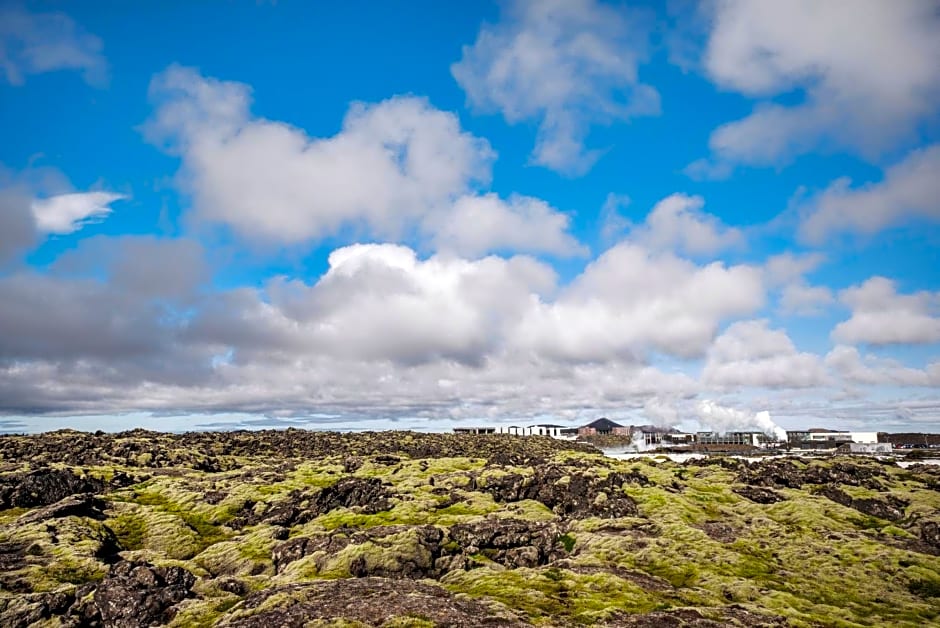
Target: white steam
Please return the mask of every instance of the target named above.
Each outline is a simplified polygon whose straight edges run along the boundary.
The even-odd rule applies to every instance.
[[[679,413],[675,406],[668,402],[653,398],[646,402],[643,409],[645,415],[654,425],[664,427],[673,427],[679,422]]]
[[[635,431],[632,436],[631,441],[631,446],[638,452],[645,452],[656,448],[656,445],[649,445],[646,443],[644,434],[639,431]]]
[[[754,413],[747,412],[733,408],[726,407],[709,400],[701,400],[697,406],[697,413],[701,422],[711,429],[720,433],[731,431],[744,431],[752,429],[759,429],[768,435],[783,441],[787,439],[786,431],[772,421],[769,412],[765,411]]]

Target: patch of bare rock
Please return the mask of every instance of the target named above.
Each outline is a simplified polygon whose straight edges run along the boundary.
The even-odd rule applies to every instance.
[[[383,578],[368,577],[359,579],[329,580],[276,587],[248,595],[236,613],[217,624],[220,628],[269,628],[273,626],[288,628],[302,628],[314,620],[340,617],[370,626],[382,626],[393,622],[400,627],[402,619],[420,619],[440,627],[467,628],[503,626],[508,627],[530,625],[506,608],[454,595],[439,586],[416,581],[395,581]],[[278,595],[284,599],[274,606],[267,602]]]

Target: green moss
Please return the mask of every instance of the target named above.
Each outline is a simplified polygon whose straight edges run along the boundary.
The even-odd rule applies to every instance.
[[[27,508],[11,508],[6,510],[0,511],[0,525],[2,525],[13,522],[23,514],[24,514],[30,510]]]
[[[192,491],[182,491],[171,486],[169,480],[164,478],[143,490],[137,490],[114,498],[144,507],[137,511],[138,523],[127,522],[115,523],[119,526],[126,524],[124,529],[130,532],[130,542],[138,547],[153,547],[147,541],[152,533],[167,532],[168,523],[165,517],[158,524],[159,514],[172,515],[193,533],[189,542],[184,544],[186,551],[178,551],[183,548],[168,548],[168,555],[185,558],[191,556],[216,543],[227,539],[229,535],[220,524],[220,519],[231,518],[231,511],[228,506],[218,507],[210,507],[199,501],[201,495]],[[134,536],[137,531],[142,531],[144,539]]]
[[[403,532],[360,544],[351,544],[334,554],[328,554],[323,551],[316,552],[299,561],[290,564],[281,576],[288,579],[301,578],[346,578],[353,575],[353,564],[357,565],[357,569],[369,574],[386,575],[401,573],[406,567],[429,571],[433,566],[433,557],[427,548],[420,543],[417,530],[410,529]]]
[[[564,534],[559,537],[558,541],[562,544],[566,552],[570,553],[573,549],[575,545],[575,538],[568,534]]]
[[[144,548],[144,541],[147,529],[145,517],[139,515],[131,512],[127,512],[122,514],[115,518],[108,520],[108,524],[117,537],[122,548],[126,550],[138,550]]]
[[[648,612],[663,602],[654,594],[650,594],[634,584],[608,573],[580,574],[563,569],[534,570],[530,569],[498,570],[490,565],[466,572],[451,572],[441,581],[445,587],[455,593],[465,593],[473,597],[491,598],[522,612],[539,623],[556,623],[560,617],[576,623],[590,625],[601,623],[617,612],[638,613]]]
[[[82,561],[65,559],[61,559],[52,563],[49,567],[47,572],[50,577],[58,582],[79,585],[102,580],[107,572],[107,567],[95,561],[89,560]]]
[[[225,575],[243,576],[264,574],[273,575],[272,549],[276,542],[271,536],[272,528],[262,527],[232,540],[221,541],[210,546],[196,556],[193,561],[214,576]]]
[[[177,608],[177,612],[172,621],[167,625],[173,628],[210,628],[215,625],[222,616],[233,608],[240,602],[240,598],[232,594],[225,594],[220,597],[215,597],[207,599],[185,600]]]

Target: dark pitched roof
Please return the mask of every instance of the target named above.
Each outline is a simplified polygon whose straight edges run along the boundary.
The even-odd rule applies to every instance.
[[[584,426],[584,427],[597,429],[595,430],[599,431],[609,431],[615,428],[619,428],[623,426],[608,419],[605,417],[596,420]]]

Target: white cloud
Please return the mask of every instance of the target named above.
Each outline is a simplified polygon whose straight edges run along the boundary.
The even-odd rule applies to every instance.
[[[903,161],[886,170],[882,181],[853,188],[849,179],[842,177],[809,202],[809,210],[800,226],[799,234],[804,240],[817,244],[822,243],[834,233],[847,232],[870,235],[913,218],[924,218],[940,222],[940,150],[940,144],[911,152]]]
[[[936,0],[892,2],[877,0],[795,0],[787,2],[754,2],[746,0],[727,0],[712,3],[711,30],[704,61],[708,74],[719,86],[757,97],[770,97],[797,89],[805,90],[805,101],[792,107],[764,101],[746,118],[723,125],[713,133],[710,142],[717,169],[728,163],[770,164],[819,148],[843,147],[873,158],[913,136],[918,124],[936,111],[936,99],[940,91],[940,14]]]
[[[64,13],[30,13],[22,8],[14,6],[0,7],[0,66],[9,84],[23,85],[26,75],[62,70],[80,70],[87,82],[94,85],[100,85],[107,81],[107,62],[101,53],[102,43],[99,38],[87,32]]]
[[[41,199],[35,199],[31,205],[37,228],[40,232],[56,234],[67,234],[78,230],[88,224],[101,221],[112,212],[111,204],[127,197],[121,194],[100,191],[96,192],[68,193]]]
[[[779,301],[780,311],[787,315],[813,316],[821,313],[825,306],[832,304],[835,300],[830,289],[824,286],[810,285],[804,276],[814,271],[825,262],[825,256],[820,253],[795,254],[790,251],[770,257],[764,264],[765,279],[769,286],[780,289]]]
[[[771,286],[779,286],[795,282],[801,281],[805,275],[817,269],[825,260],[825,256],[820,253],[796,254],[788,252],[769,257],[764,266],[766,279]]]
[[[339,133],[329,138],[311,138],[301,129],[250,115],[250,89],[243,84],[202,77],[195,70],[173,66],[155,78],[150,89],[157,110],[145,128],[148,138],[182,157],[180,180],[184,189],[191,194],[196,215],[202,220],[227,225],[243,238],[271,243],[302,244],[349,230],[396,242],[418,232],[431,242],[470,254],[481,254],[497,248],[568,255],[580,253],[580,245],[566,232],[569,218],[538,199],[515,197],[505,201],[493,195],[475,196],[476,188],[489,182],[491,165],[495,156],[487,141],[463,131],[456,115],[435,109],[424,98],[394,97],[377,104],[353,104]]]
[[[587,249],[568,233],[570,218],[539,199],[525,196],[513,195],[506,201],[491,193],[479,196],[463,196],[455,202],[451,211],[438,217],[438,225],[430,225],[436,249],[454,252],[463,256],[478,256],[491,250],[505,250],[536,253],[541,252],[567,257],[587,254]]]
[[[193,334],[205,329],[212,341],[258,352],[308,350],[348,359],[390,360],[408,364],[445,359],[476,365],[508,354],[568,364],[620,361],[642,365],[645,352],[654,350],[685,356],[699,354],[709,345],[721,321],[760,307],[763,297],[758,270],[744,266],[727,268],[717,263],[703,268],[671,256],[653,256],[639,247],[623,244],[608,251],[559,294],[553,269],[524,255],[511,258],[488,257],[474,262],[440,254],[421,261],[410,248],[393,245],[353,245],[332,252],[329,271],[312,287],[295,281],[273,281],[264,300],[244,292],[216,302],[209,313],[193,324]]]
[[[536,119],[540,126],[532,158],[535,163],[564,173],[578,174],[588,170],[600,154],[584,148],[584,140],[592,124],[659,113],[659,97],[655,89],[638,81],[638,64],[645,58],[648,35],[637,28],[641,20],[614,7],[592,0],[515,0],[506,5],[502,21],[495,25],[483,25],[473,46],[464,46],[462,59],[451,67],[452,73],[466,93],[470,104],[484,111],[499,111],[511,123]]]
[[[898,294],[893,280],[882,277],[872,277],[860,285],[839,292],[839,300],[852,309],[852,315],[848,320],[838,324],[831,333],[832,339],[845,344],[865,343],[875,345],[904,344],[920,344],[940,342],[940,317],[937,312],[940,305],[940,294],[923,291],[908,295]]]
[[[409,218],[416,218],[467,193],[474,182],[488,181],[493,154],[487,142],[463,132],[455,115],[434,109],[425,99],[399,96],[374,105],[354,104],[346,116],[341,133],[329,138],[310,138],[299,128],[250,116],[250,90],[243,84],[204,78],[192,69],[173,66],[155,78],[150,90],[158,108],[145,129],[150,140],[167,142],[184,160],[181,175],[201,219],[226,223],[243,236],[293,244],[330,235],[349,224],[362,223],[378,236],[395,237]]]
[[[779,299],[781,310],[785,314],[792,314],[804,316],[811,316],[821,313],[825,306],[832,304],[835,300],[830,289],[824,286],[812,286],[804,282],[798,282],[785,286]]]
[[[633,230],[630,236],[655,250],[665,250],[695,256],[707,256],[743,244],[743,235],[739,229],[724,226],[718,218],[703,211],[704,201],[703,197],[680,194],[672,194],[656,204],[643,225]]]
[[[804,388],[822,386],[828,382],[828,378],[817,355],[798,351],[784,330],[770,328],[767,320],[750,320],[735,322],[717,339],[709,350],[702,378],[706,385],[726,387]]]
[[[682,399],[699,393],[701,386],[686,373],[662,371],[633,356],[647,350],[694,352],[696,343],[706,347],[720,319],[760,305],[760,271],[747,267],[700,266],[669,256],[652,256],[634,246],[617,246],[560,294],[552,268],[525,256],[466,260],[444,254],[421,258],[410,248],[388,244],[352,245],[332,252],[328,271],[312,284],[277,278],[261,289],[239,288],[205,296],[185,270],[199,264],[201,252],[190,243],[102,239],[59,259],[46,276],[25,272],[0,281],[0,357],[7,359],[0,380],[0,409],[141,410],[323,412],[393,416],[512,417],[550,415],[574,418],[600,411],[638,409],[651,398]],[[42,296],[46,303],[71,304],[48,311],[35,305]],[[529,331],[548,316],[554,324]],[[82,328],[99,330],[90,336],[74,332]],[[163,269],[161,276],[147,271],[151,266]]]
[[[517,257],[507,260],[493,256],[473,262],[454,258],[433,257],[422,261],[407,247],[391,245],[354,245],[334,251],[329,257],[329,271],[311,288],[296,284],[282,285],[271,291],[272,304],[282,316],[301,326],[297,331],[297,342],[338,357],[364,359],[383,359],[406,363],[428,362],[442,358],[476,364],[503,346],[522,313],[530,306],[532,296],[553,291],[555,287],[555,274],[550,268],[529,258]]]
[[[934,362],[924,370],[908,367],[898,361],[869,355],[862,356],[856,347],[838,345],[825,358],[825,364],[846,380],[854,384],[873,385],[928,386],[940,386],[940,362]]]
[[[555,359],[578,361],[630,360],[654,350],[684,357],[701,355],[710,343],[721,321],[753,312],[763,304],[764,294],[760,271],[748,266],[726,266],[718,261],[702,267],[669,254],[654,254],[642,247],[628,243],[622,243],[605,252],[565,289],[554,303],[537,303],[519,327],[518,343]]]

